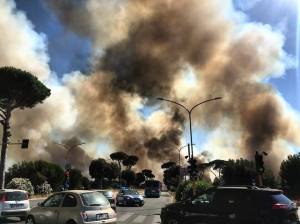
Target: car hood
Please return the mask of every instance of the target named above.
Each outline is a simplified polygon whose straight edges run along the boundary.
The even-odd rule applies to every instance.
[[[171,209],[176,208],[180,208],[184,206],[185,204],[185,202],[179,201],[181,202],[177,202],[171,203],[166,205],[165,208]]]
[[[142,199],[144,198],[140,195],[125,195],[125,197],[136,198]]]

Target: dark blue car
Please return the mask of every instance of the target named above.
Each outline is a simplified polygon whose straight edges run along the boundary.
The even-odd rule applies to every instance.
[[[121,189],[117,195],[116,200],[117,205],[120,206],[120,205],[127,206],[135,206],[135,205],[139,206],[143,206],[144,204],[144,200],[143,196],[140,195],[136,190],[128,189]]]

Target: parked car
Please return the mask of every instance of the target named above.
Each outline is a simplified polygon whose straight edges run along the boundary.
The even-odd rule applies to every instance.
[[[108,200],[110,202],[111,208],[115,210],[116,212],[116,198],[111,190],[96,190],[99,192],[103,194]]]
[[[120,205],[127,206],[134,205],[143,206],[144,204],[144,200],[143,196],[140,195],[138,191],[130,189],[121,189],[117,195],[116,200],[117,205],[119,206]]]
[[[187,223],[192,224],[196,223],[219,224],[225,224],[229,223],[240,224],[300,224],[297,212],[297,208],[296,204],[286,197],[280,190],[267,188],[259,188],[251,186],[228,186],[226,187],[222,187],[212,188],[193,198],[192,199],[170,204],[164,207],[161,212],[161,216],[162,224],[174,224]]]
[[[3,189],[5,190],[0,190],[0,218],[9,217],[19,217],[22,221],[25,220],[30,209],[30,206],[28,198],[28,194],[27,192],[22,190],[8,189]]]
[[[109,201],[101,193],[93,191],[81,190],[70,190],[56,193],[48,197],[44,202],[40,203],[37,207],[33,207],[29,213],[25,224],[78,224],[115,223],[117,222],[116,215],[114,211],[110,206]]]

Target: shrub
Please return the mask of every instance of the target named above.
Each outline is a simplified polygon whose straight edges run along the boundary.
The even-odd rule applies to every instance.
[[[53,191],[50,184],[49,184],[46,180],[43,184],[39,185],[36,186],[36,192],[39,194],[44,195],[52,193]]]
[[[175,197],[176,201],[184,200],[192,197],[193,193],[192,185],[193,185],[192,181],[185,181],[179,185],[176,191]],[[204,191],[213,186],[209,183],[205,181],[201,180],[197,180],[196,182],[195,180],[196,195],[199,194]]]
[[[6,188],[11,189],[16,189],[23,190],[27,191],[29,195],[34,195],[34,189],[29,179],[25,178],[14,178],[7,184]]]

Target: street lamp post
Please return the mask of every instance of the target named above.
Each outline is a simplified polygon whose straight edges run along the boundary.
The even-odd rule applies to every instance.
[[[58,143],[54,143],[56,144],[64,147],[67,151],[65,159],[65,173],[66,171],[65,176],[66,174],[65,188],[68,189],[69,187],[69,175],[71,174],[69,174],[71,167],[70,161],[68,161],[68,157],[71,149],[72,149],[78,146],[85,144],[86,143],[82,142],[74,145],[69,146],[65,144]]]
[[[191,153],[191,159],[193,159],[193,146],[192,129],[192,119],[191,114],[194,109],[204,103],[220,99],[222,99],[222,97],[217,97],[215,98],[209,99],[196,104],[190,109],[189,109],[185,106],[182,104],[172,100],[161,98],[156,98],[159,100],[165,101],[176,104],[177,105],[185,109],[186,112],[187,110],[189,117],[189,121],[190,137]]]
[[[178,163],[180,167],[181,164],[181,150],[186,147],[188,147],[189,149],[190,144],[188,144],[186,145],[181,147],[177,149],[178,151]]]

